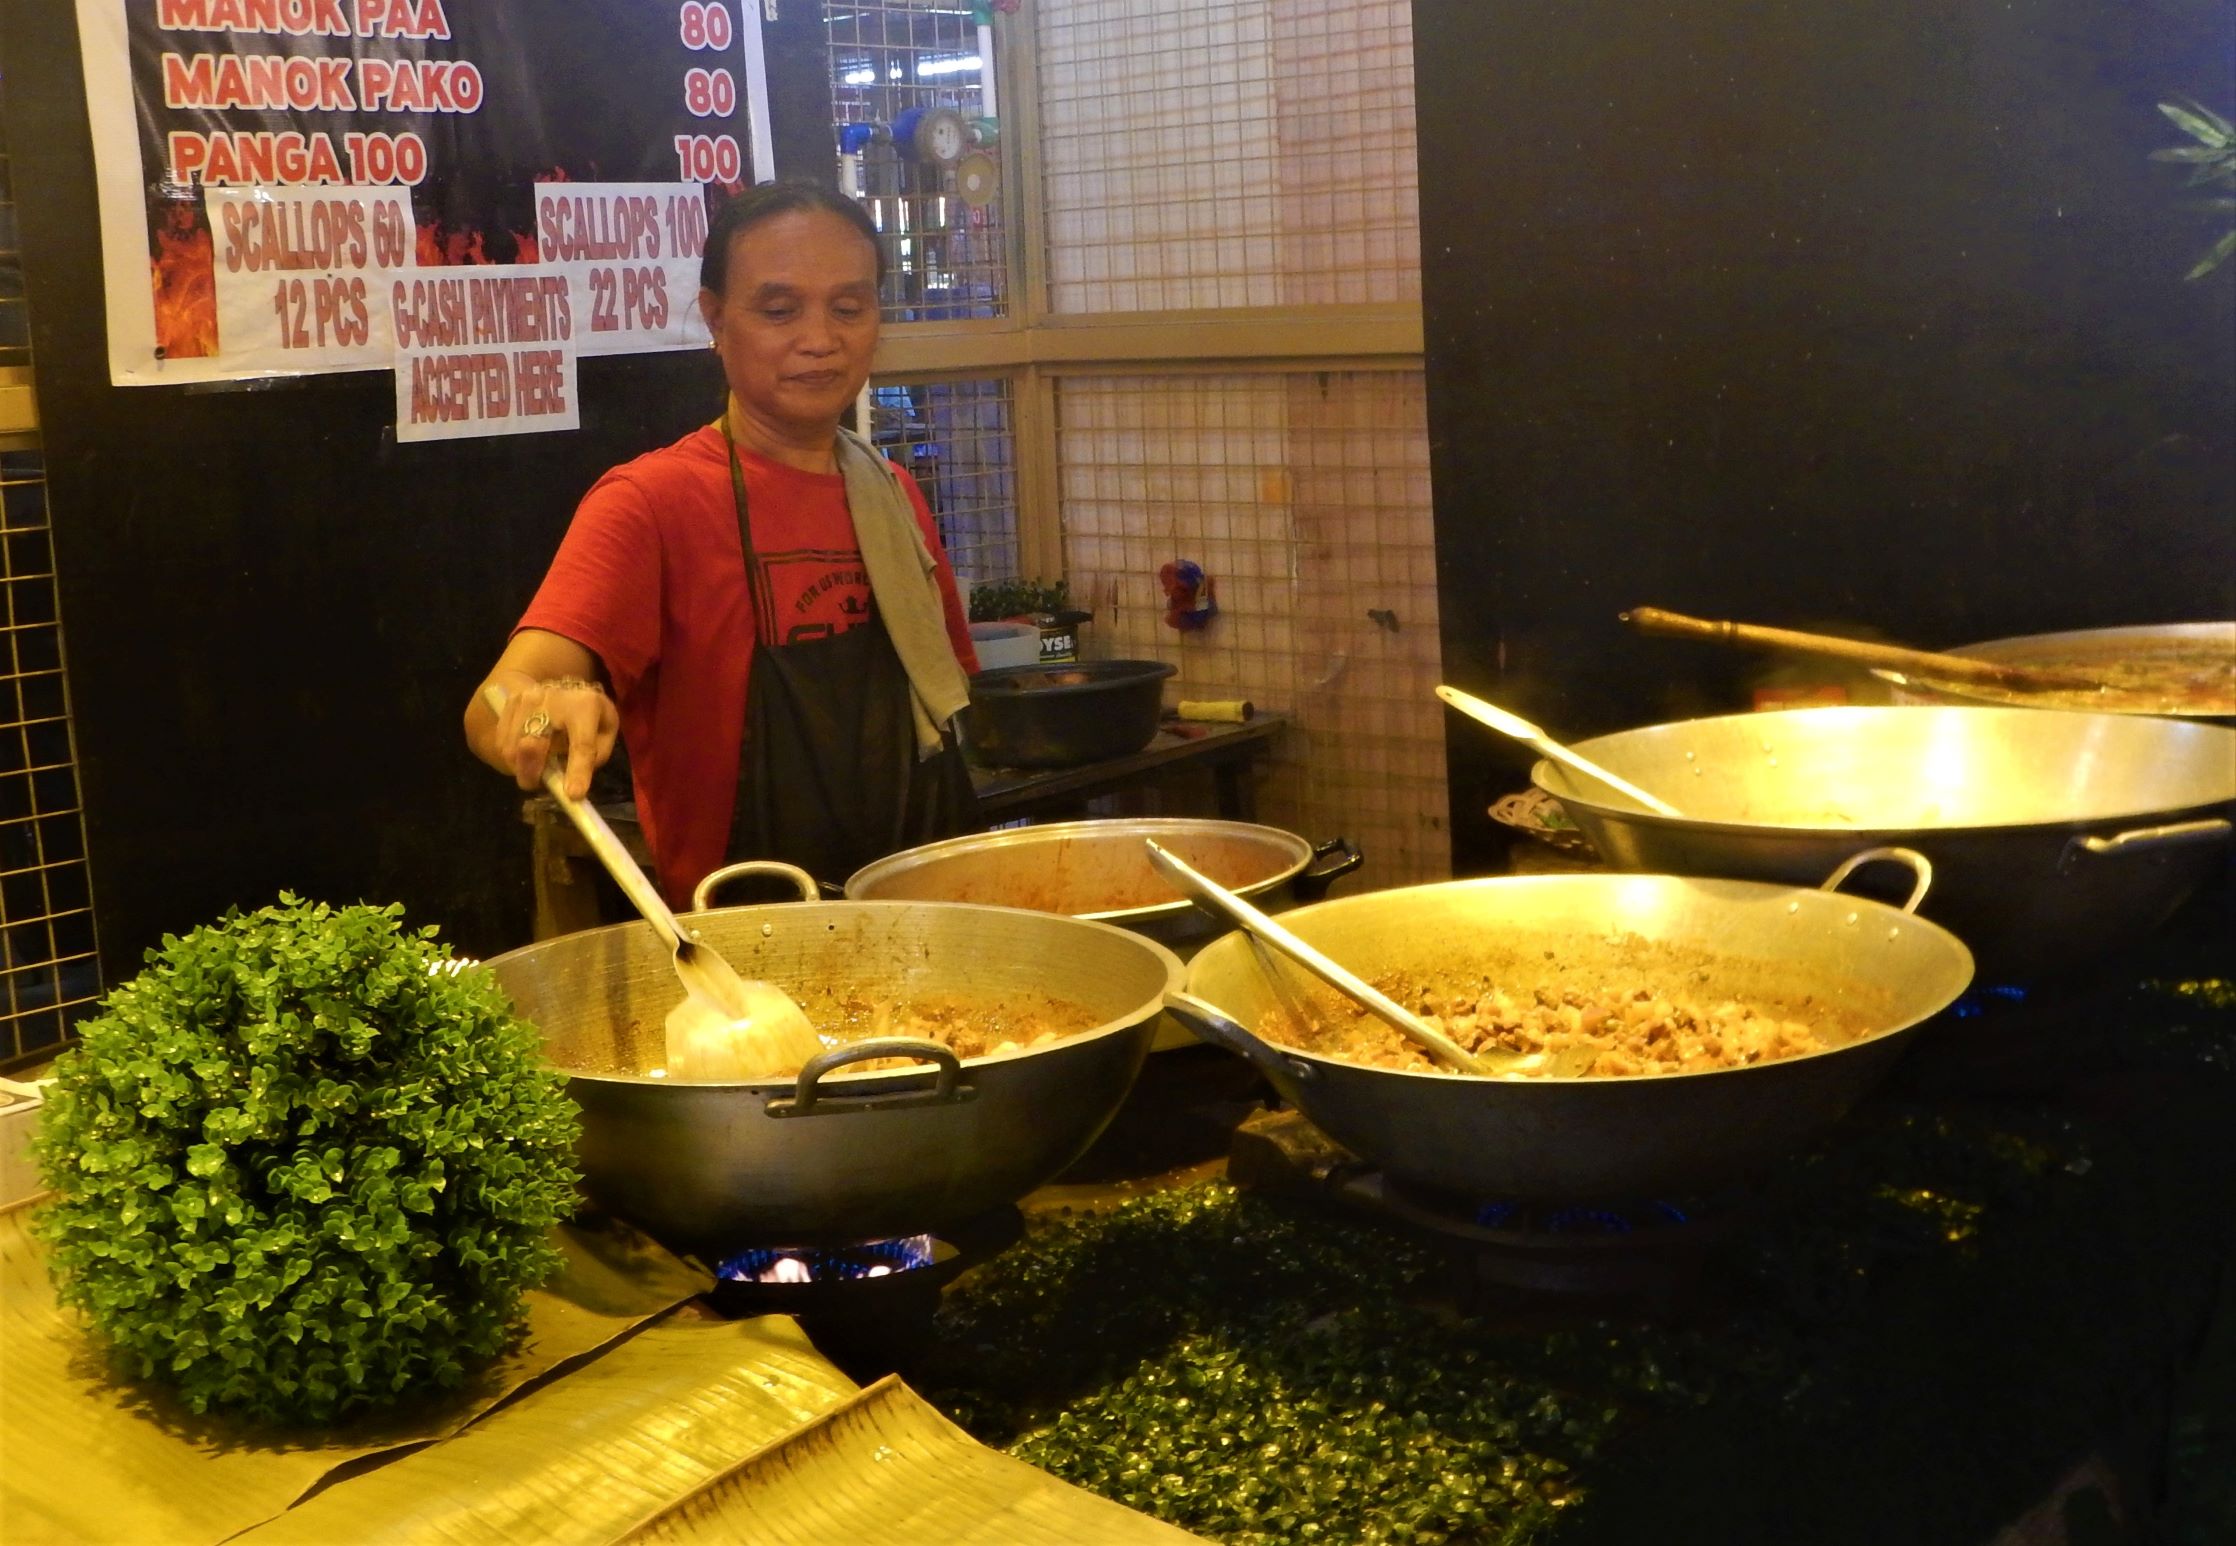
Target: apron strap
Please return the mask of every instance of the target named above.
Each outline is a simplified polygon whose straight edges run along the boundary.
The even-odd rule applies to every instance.
[[[760,646],[777,645],[769,615],[774,603],[773,589],[753,541],[748,497],[728,412],[726,408],[720,423],[725,444],[741,547],[748,584],[748,596],[753,615],[756,644]]]

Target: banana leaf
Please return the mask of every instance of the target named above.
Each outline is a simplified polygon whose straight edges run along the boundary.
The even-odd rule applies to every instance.
[[[616,1541],[631,1525],[724,1473],[740,1456],[762,1450],[855,1394],[855,1384],[822,1359],[793,1321],[779,1316],[731,1323],[684,1312],[660,1322],[501,1408],[451,1439],[328,1487],[282,1516],[236,1539],[232,1546],[384,1546],[555,1546]]]
[[[282,1513],[337,1468],[362,1457],[442,1440],[530,1382],[627,1334],[631,1329],[703,1290],[711,1281],[642,1236],[621,1227],[563,1226],[558,1233],[565,1264],[551,1282],[527,1296],[527,1332],[516,1346],[456,1392],[326,1430],[280,1431],[188,1412],[159,1385],[126,1379],[110,1368],[86,1323],[56,1305],[42,1245],[27,1233],[28,1205],[0,1213],[0,1517],[0,1539],[13,1545],[131,1541],[136,1546],[214,1543]]]
[[[1049,1476],[1024,1462],[982,1446],[899,1381],[888,1376],[808,1425],[753,1454],[620,1537],[632,1546],[705,1546],[749,1541],[758,1546],[852,1546],[856,1543],[937,1543],[941,1546],[1128,1546],[1167,1546],[1199,1538]]]

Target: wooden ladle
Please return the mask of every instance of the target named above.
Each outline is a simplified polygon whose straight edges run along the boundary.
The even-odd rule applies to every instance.
[[[1699,618],[1642,606],[1620,614],[1620,619],[1642,632],[1789,651],[1846,661],[1863,667],[1896,672],[1909,677],[2023,692],[2082,692],[2099,690],[2104,684],[2099,679],[2077,674],[1766,626]]]

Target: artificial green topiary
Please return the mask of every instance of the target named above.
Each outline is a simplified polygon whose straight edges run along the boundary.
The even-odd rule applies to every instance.
[[[48,1243],[60,1300],[85,1312],[134,1370],[171,1381],[195,1412],[221,1408],[276,1422],[321,1422],[422,1389],[458,1386],[472,1363],[498,1353],[520,1324],[523,1292],[558,1265],[550,1229],[574,1208],[576,1110],[539,1057],[539,1042],[485,971],[449,969],[450,949],[399,925],[401,907],[330,907],[283,895],[279,904],[171,938],[79,1028],[80,1046],[57,1062],[37,1147],[45,1182],[56,1191],[33,1225]]]

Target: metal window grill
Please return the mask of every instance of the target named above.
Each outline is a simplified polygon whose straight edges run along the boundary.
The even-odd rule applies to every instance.
[[[1433,695],[1440,659],[1424,379],[1417,371],[1072,377],[1058,383],[1060,495],[1067,572],[1075,599],[1095,612],[1085,642],[1099,656],[1166,659],[1179,666],[1178,689],[1184,698],[1246,698],[1297,718],[1260,792],[1267,818],[1320,837],[1341,831],[1364,847],[1378,885],[1435,878],[1449,872],[1443,714]],[[1214,579],[1219,613],[1199,632],[1168,627],[1160,567],[1191,558]]]
[[[1066,313],[1249,306],[1418,301],[1420,291],[1411,14],[1407,0],[1042,0],[1037,11],[1050,311]]]
[[[1011,381],[1004,377],[913,383],[880,383],[873,387],[873,440],[887,456],[914,476],[923,492],[966,598],[972,585],[1019,577],[1019,556]]]
[[[1007,246],[999,200],[973,202],[962,197],[960,167],[924,160],[916,152],[912,127],[923,111],[954,110],[968,125],[990,120],[991,28],[982,33],[968,0],[867,0],[851,4],[829,0],[825,16],[842,182],[867,206],[883,235],[887,272],[883,314],[889,322],[1008,315]],[[990,132],[977,130],[988,155],[996,144]]]

